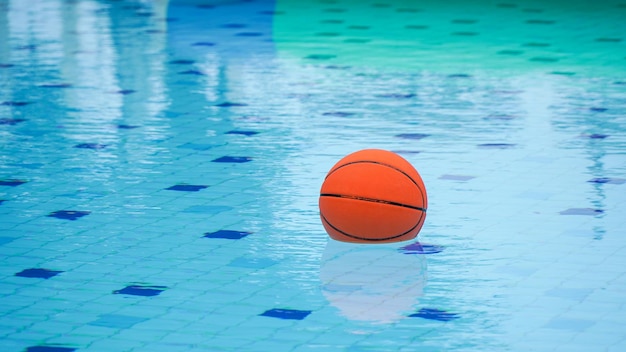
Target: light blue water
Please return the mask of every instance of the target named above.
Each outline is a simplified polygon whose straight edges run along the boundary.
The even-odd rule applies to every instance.
[[[273,11],[290,7],[268,1],[42,1],[0,0],[0,351],[625,351],[626,343],[626,79],[622,70],[609,64],[625,46],[619,32],[597,34],[606,51],[587,52],[581,72],[557,70],[547,61],[492,71],[488,65],[435,65],[426,70],[410,66],[359,65],[359,60],[334,62],[327,55],[298,57],[298,52],[275,44],[278,17],[290,14]],[[429,194],[428,218],[416,241],[386,245],[352,245],[329,240],[320,222],[317,205],[319,188],[329,168],[344,155],[367,147],[396,151],[420,170]],[[610,58],[596,76],[589,57]],[[501,11],[517,4],[490,4]],[[626,8],[616,3],[612,13]]]

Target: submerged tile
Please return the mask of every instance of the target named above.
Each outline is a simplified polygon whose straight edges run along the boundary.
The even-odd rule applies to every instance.
[[[460,318],[459,314],[449,312],[437,309],[429,308],[422,308],[416,313],[409,315],[409,317],[421,318],[430,320],[445,321],[449,321],[454,320]]]
[[[209,233],[209,232],[205,233],[203,237],[207,238],[230,239],[235,239],[233,240],[241,239],[251,234],[252,234],[252,232],[244,231],[224,230],[220,230],[218,231]]]
[[[88,211],[68,210],[67,210],[58,210],[60,211],[56,211],[49,214],[48,217],[54,217],[59,219],[72,220],[72,221],[88,215],[92,212]]]
[[[600,209],[586,208],[571,208],[560,212],[561,215],[598,215],[604,213],[604,211]]]
[[[122,289],[113,291],[113,294],[119,294],[139,296],[143,296],[147,297],[156,296],[163,292],[168,287],[164,286],[150,286],[136,285],[132,285],[126,287]]]
[[[305,310],[283,309],[279,308],[275,308],[266,311],[260,314],[260,316],[272,317],[276,318],[292,320],[302,320],[308,316],[312,311]]]
[[[28,182],[28,181],[16,179],[0,179],[0,186],[4,186],[15,187],[23,184]]]
[[[234,156],[225,156],[212,160],[212,162],[227,163],[243,163],[252,161],[252,157]]]
[[[418,242],[416,242],[400,248],[399,247],[398,251],[404,254],[434,254],[442,252],[445,248],[443,246],[427,244]]]
[[[53,277],[61,273],[63,273],[63,271],[58,271],[41,268],[33,268],[29,269],[26,269],[22,271],[15,274],[15,276],[29,278],[37,278],[48,279]]]
[[[28,352],[72,352],[77,350],[76,348],[60,346],[61,345],[40,345],[36,346],[31,346],[26,348],[25,351]]]
[[[197,192],[203,189],[205,189],[209,187],[210,186],[202,185],[198,185],[182,184],[179,184],[172,186],[165,189],[166,190],[178,191],[191,192]]]

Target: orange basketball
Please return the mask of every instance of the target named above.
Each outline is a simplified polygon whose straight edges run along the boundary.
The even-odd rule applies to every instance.
[[[406,160],[393,152],[376,149],[366,149],[348,155],[335,164],[328,173],[321,187],[319,203],[321,221],[326,231],[333,239],[345,242],[372,243],[399,242],[415,238],[422,227],[426,216],[427,204],[427,194],[423,181],[415,168]]]

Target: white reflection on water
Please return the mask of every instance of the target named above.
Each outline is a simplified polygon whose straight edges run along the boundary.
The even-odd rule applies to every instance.
[[[322,292],[331,305],[339,309],[340,314],[351,320],[364,321],[376,323],[390,323],[401,319],[414,309],[423,293],[426,282],[427,270],[426,258],[422,255],[408,255],[398,251],[399,245],[369,245],[345,243],[329,239],[322,258],[320,273]]]

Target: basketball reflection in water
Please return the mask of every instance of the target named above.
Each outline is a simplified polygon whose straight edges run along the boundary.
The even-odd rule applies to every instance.
[[[405,244],[355,244],[336,241],[329,240],[322,258],[320,273],[322,292],[331,305],[339,309],[340,314],[351,320],[366,321],[377,323],[390,323],[403,318],[414,311],[419,299],[422,295],[426,280],[427,265],[425,256],[417,254],[406,254],[398,250]]]

